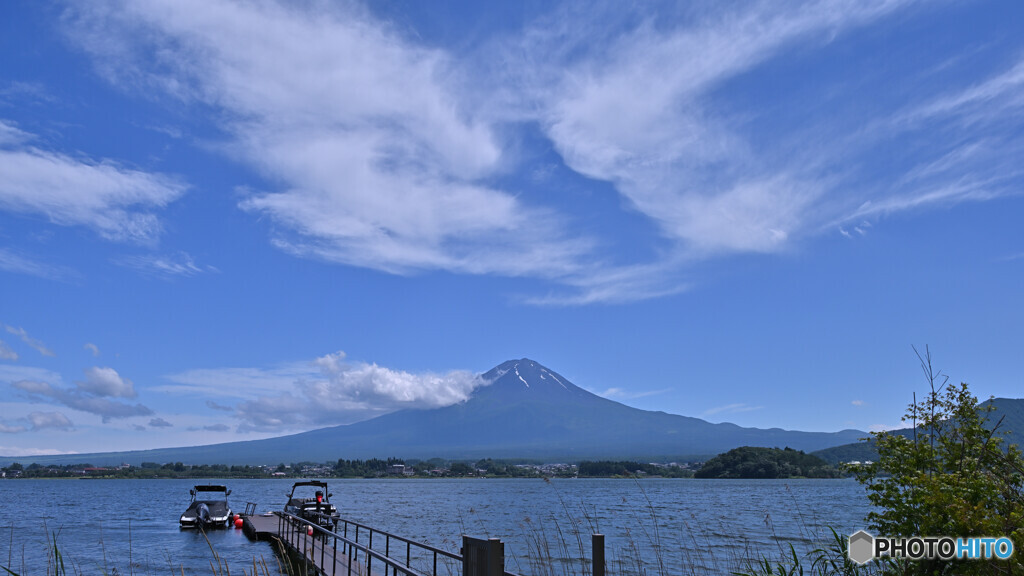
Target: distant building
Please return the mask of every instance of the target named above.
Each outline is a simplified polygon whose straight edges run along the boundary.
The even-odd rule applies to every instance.
[[[388,466],[386,471],[388,475],[404,475],[406,468],[404,464],[393,464]]]

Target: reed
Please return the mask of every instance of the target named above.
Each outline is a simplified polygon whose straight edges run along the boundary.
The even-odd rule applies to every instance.
[[[95,572],[83,570],[81,564],[67,557],[58,540],[60,530],[50,532],[43,523],[46,535],[45,576],[81,576]],[[305,571],[295,567],[288,559],[286,554],[281,554],[270,564],[263,556],[251,558],[251,573],[244,568],[240,571],[242,576],[305,576]],[[7,576],[31,576],[35,575],[26,559],[26,549],[22,547],[20,559],[15,567],[13,529],[12,525],[7,565],[0,565],[0,571]],[[232,572],[227,562],[222,558],[203,531],[203,535],[211,554],[209,563],[211,576],[231,576]],[[106,548],[101,534],[100,540],[103,562],[97,569],[104,576],[122,576],[123,571],[108,563]],[[144,568],[133,561],[131,529],[129,527],[128,575],[149,576],[155,573],[151,566],[144,567],[145,571],[137,573],[136,568]],[[184,576],[187,570],[181,565],[175,566],[168,555],[167,560],[168,564],[167,568],[172,575],[179,573]]]
[[[771,533],[772,547],[767,550],[755,548],[751,541],[738,537],[733,547],[725,548],[712,545],[723,534],[736,533],[736,526],[701,524],[694,514],[674,528],[666,528],[642,482],[634,480],[638,495],[628,510],[629,522],[620,523],[614,535],[607,532],[606,576],[705,576],[727,574],[739,576],[884,576],[901,573],[901,565],[894,562],[876,562],[860,567],[847,558],[847,539],[833,528],[826,526],[824,534],[814,527],[824,525],[811,512],[801,512],[791,491],[787,490],[794,502],[799,528],[798,538],[809,543],[807,551],[801,551],[776,532],[771,516],[766,514],[764,521]],[[547,482],[548,489],[553,490],[560,506],[545,518],[524,518],[520,524],[519,553],[507,546],[510,570],[532,576],[592,576],[592,556],[588,542],[591,534],[601,533],[596,512],[582,501],[576,507],[567,502],[554,483]],[[631,504],[625,497],[622,503]]]

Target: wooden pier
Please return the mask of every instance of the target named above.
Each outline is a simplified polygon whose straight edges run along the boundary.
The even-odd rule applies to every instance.
[[[279,511],[260,515],[255,515],[255,505],[251,503],[242,517],[244,534],[251,540],[271,541],[278,551],[302,562],[324,576],[517,576],[505,570],[504,545],[499,539],[482,540],[463,536],[459,555],[342,518],[333,517],[334,532],[291,514]],[[593,576],[605,576],[604,536],[595,534],[593,538]]]
[[[504,545],[499,539],[483,540],[463,537],[462,556],[345,519],[335,517],[336,529],[332,531],[286,512],[273,512],[261,515],[251,514],[242,515],[242,528],[248,539],[272,542],[281,553],[305,563],[319,574],[326,576],[444,576],[460,574],[464,576],[517,576],[504,570]],[[254,508],[246,508],[250,513]]]
[[[337,540],[318,533],[314,530],[312,536],[307,528],[295,526],[276,514],[243,516],[243,531],[250,540],[271,541],[283,551],[297,556],[316,568],[321,574],[334,575],[343,575],[372,576],[369,567],[357,561],[352,561],[344,551],[344,545],[339,552],[336,545]]]

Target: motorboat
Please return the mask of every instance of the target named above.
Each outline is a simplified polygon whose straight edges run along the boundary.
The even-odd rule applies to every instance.
[[[337,508],[329,501],[333,494],[329,493],[327,483],[320,481],[303,481],[294,483],[283,511],[315,524],[327,530],[333,531],[338,521]]]
[[[180,527],[185,528],[196,528],[224,527],[229,524],[232,517],[232,513],[227,498],[232,492],[223,485],[197,485],[190,490],[191,500],[189,506],[180,518]]]

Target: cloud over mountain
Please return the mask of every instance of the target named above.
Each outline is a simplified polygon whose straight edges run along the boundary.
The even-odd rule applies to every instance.
[[[359,361],[350,361],[344,352],[338,351],[309,361],[268,368],[199,369],[165,377],[174,384],[158,387],[163,391],[179,394],[200,395],[218,394],[240,399],[232,408],[208,399],[205,405],[213,411],[232,412],[238,421],[238,429],[243,432],[300,430],[312,427],[354,422],[406,408],[430,408],[450,405],[467,399],[472,391],[486,382],[472,372],[455,370],[442,373],[404,371]]]

